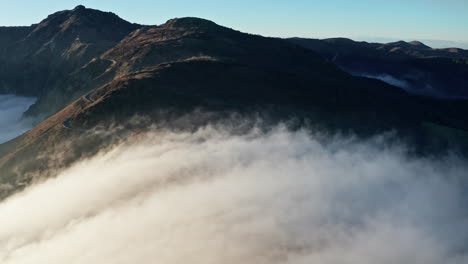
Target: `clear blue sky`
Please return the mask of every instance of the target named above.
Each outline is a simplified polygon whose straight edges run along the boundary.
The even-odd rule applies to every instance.
[[[160,24],[171,18],[189,16],[203,17],[223,25],[238,29],[242,31],[270,36],[287,37],[295,36],[319,38],[342,36],[357,39],[387,39],[424,40],[428,39],[464,42],[468,47],[468,0],[320,0],[211,0],[58,0],[0,0],[0,25],[27,25],[38,22],[49,14],[59,10],[70,9],[79,4],[106,11],[111,11],[132,22],[147,24]]]

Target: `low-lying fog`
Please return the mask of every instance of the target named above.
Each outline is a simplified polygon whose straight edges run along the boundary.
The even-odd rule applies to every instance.
[[[195,133],[170,132],[153,134],[135,144],[128,143],[84,161],[60,173],[56,178],[30,188],[0,204],[0,263],[4,264],[143,263],[257,263],[386,264],[405,263],[420,264],[467,263],[468,215],[465,182],[468,169],[454,158],[441,161],[407,158],[399,148],[384,149],[381,138],[368,143],[336,138],[325,144],[303,131],[295,132],[279,127],[268,133],[255,131],[242,135],[233,135],[222,129],[206,128]]]
[[[23,113],[34,103],[36,99],[27,97],[20,97],[12,95],[0,95],[0,143],[3,143],[31,129],[33,125],[31,120],[26,120],[22,118]]]

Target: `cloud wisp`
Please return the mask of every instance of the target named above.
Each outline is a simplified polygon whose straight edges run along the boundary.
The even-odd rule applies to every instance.
[[[233,135],[221,129],[205,128],[194,133],[170,132],[151,134],[137,144],[124,145],[81,162],[62,172],[55,178],[31,187],[0,204],[0,262],[4,264],[107,263],[320,263],[328,264],[407,263],[467,263],[468,215],[463,179],[467,171],[465,166],[455,162],[436,162],[428,160],[406,158],[398,148],[383,150],[370,143],[338,139],[329,144],[323,144],[304,131],[292,132],[280,127],[267,133],[253,131],[242,135]]]
[[[369,75],[371,74],[363,74],[362,76],[364,77],[381,80],[382,81],[388,84],[401,88],[405,90],[410,90],[411,93],[411,87],[409,83],[407,81],[399,79],[387,74]]]
[[[20,97],[12,95],[0,95],[0,143],[5,142],[27,131],[33,127],[33,122],[30,120],[23,119],[23,113],[37,100],[29,97]]]

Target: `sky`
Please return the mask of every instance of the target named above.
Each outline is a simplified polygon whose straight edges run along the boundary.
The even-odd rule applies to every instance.
[[[45,1],[27,0],[0,0],[0,25],[6,26],[17,25],[27,25],[39,22],[49,14],[59,10],[70,9],[79,4],[105,11],[111,11],[132,22],[147,24],[160,24],[174,17],[196,16],[212,20],[220,24],[246,32],[277,37],[305,37],[312,38],[347,37],[359,40],[366,40],[383,42],[397,40],[421,40],[435,45],[450,46],[457,44],[468,49],[468,0],[328,0],[324,1],[310,0],[239,0],[235,1],[219,0],[169,0],[132,0],[49,0]]]

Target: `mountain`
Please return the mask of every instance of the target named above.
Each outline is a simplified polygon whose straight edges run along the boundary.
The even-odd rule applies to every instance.
[[[339,38],[321,40],[293,38],[288,41],[319,53],[328,60],[333,62],[345,71],[354,75],[376,78],[398,86],[413,94],[442,98],[468,98],[468,51],[456,48],[444,49],[433,49],[418,41],[408,42],[401,41],[384,44],[361,42],[356,42],[349,39]]]
[[[72,83],[68,82],[69,75],[85,65],[93,58],[101,54],[115,45],[128,34],[140,26],[123,20],[114,14],[86,8],[78,5],[75,9],[58,12],[49,16],[38,24],[27,28],[13,28],[9,30],[0,31],[0,40],[5,38],[9,41],[4,43],[0,57],[3,62],[0,66],[0,92],[5,93],[12,93],[20,95],[34,96],[39,98],[38,105],[48,106],[39,110],[41,115],[47,116],[52,114],[81,95],[75,91]]]
[[[5,30],[5,38],[9,41],[3,54],[6,62],[0,72],[0,80],[5,80],[1,91],[38,96],[38,102],[28,111],[28,115],[47,117],[44,121],[27,133],[0,146],[0,197],[4,197],[43,177],[51,167],[59,169],[106,148],[112,142],[130,140],[146,129],[145,124],[161,124],[188,129],[233,115],[261,118],[272,122],[291,121],[298,127],[309,125],[330,133],[351,133],[360,137],[366,137],[394,130],[402,139],[413,143],[418,152],[439,152],[454,146],[462,152],[468,149],[466,140],[468,102],[464,100],[442,100],[414,95],[402,89],[374,79],[350,75],[341,69],[341,58],[368,54],[370,60],[381,53],[384,58],[388,52],[372,47],[377,44],[358,43],[344,39],[323,41],[315,40],[305,41],[277,39],[243,33],[200,18],[176,18],[158,26],[142,26],[129,23],[112,14],[80,7],[56,13],[29,29]],[[427,46],[417,43],[409,44],[414,49],[426,50]],[[415,55],[395,53],[398,58]],[[343,53],[334,59],[336,49]]]
[[[22,39],[28,35],[31,31],[33,27],[0,27],[0,54],[5,55],[5,49],[9,47],[14,43]]]
[[[220,26],[210,21],[194,18],[173,19],[160,26],[148,27],[143,27],[131,33],[115,46],[104,53],[100,56],[95,58],[86,65],[70,76],[79,85],[78,90],[87,91],[95,89],[120,76],[162,63],[178,61],[194,58],[208,58],[259,67],[275,67],[279,70],[292,72],[301,71],[306,67],[320,68],[339,74],[343,73],[322,59],[319,55],[277,39],[269,39],[258,36],[250,35]],[[280,53],[276,51],[284,50]],[[270,56],[276,52],[275,56]]]

